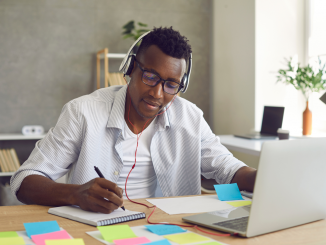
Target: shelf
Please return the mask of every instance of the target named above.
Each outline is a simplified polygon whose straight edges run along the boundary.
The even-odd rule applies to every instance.
[[[0,177],[11,176],[16,172],[0,172]]]
[[[119,59],[123,59],[126,55],[127,54],[121,53],[108,53],[107,56],[109,58]],[[100,57],[102,59],[104,58],[104,54],[101,54]]]
[[[0,141],[3,140],[35,140],[42,139],[45,135],[46,134],[42,135],[31,135],[15,134],[0,134]]]

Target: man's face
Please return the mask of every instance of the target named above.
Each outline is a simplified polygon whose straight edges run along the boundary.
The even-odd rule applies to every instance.
[[[142,118],[153,118],[173,99],[174,95],[171,95],[163,91],[163,81],[162,81],[154,87],[149,86],[142,82],[142,72],[135,62],[134,64],[134,68],[130,76],[131,78],[129,86],[129,93],[135,110]],[[151,45],[144,53],[136,57],[142,69],[144,69],[158,75],[165,80],[171,80],[180,83],[186,68],[186,63],[184,59],[180,59],[174,58],[163,53],[156,45]]]

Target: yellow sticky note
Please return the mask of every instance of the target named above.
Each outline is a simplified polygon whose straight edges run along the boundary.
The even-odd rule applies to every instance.
[[[113,226],[103,226],[97,227],[100,232],[101,232],[103,239],[111,243],[115,240],[121,239],[132,238],[137,237],[129,226],[130,225],[115,225]]]
[[[253,202],[249,201],[234,201],[232,202],[226,202],[229,204],[233,206],[234,207],[246,206],[251,204]]]
[[[65,239],[49,240],[45,240],[45,244],[48,245],[85,245],[84,241],[82,241],[84,240],[80,238],[78,239]]]
[[[222,245],[224,244],[214,241],[213,242],[203,243],[199,244],[202,245]]]
[[[185,244],[199,242],[206,241],[210,241],[210,239],[199,235],[194,233],[182,233],[180,234],[167,235],[163,237],[173,242],[175,242],[179,244]]]
[[[9,231],[5,232],[0,232],[0,238],[9,237],[19,237],[17,233],[18,232],[12,231]]]
[[[25,242],[23,238],[21,237],[2,237],[4,238],[0,238],[0,244],[13,245],[25,245]]]

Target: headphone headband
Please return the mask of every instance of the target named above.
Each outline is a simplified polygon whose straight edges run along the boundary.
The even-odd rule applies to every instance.
[[[124,75],[130,75],[133,68],[134,61],[135,55],[132,55],[130,54],[132,50],[137,44],[140,41],[147,35],[152,31],[148,31],[142,35],[132,44],[123,60],[122,60],[121,64],[119,68],[119,71],[122,71]],[[191,52],[188,61],[188,66],[187,73],[185,73],[182,79],[183,89],[179,90],[183,93],[185,93],[189,85],[190,76],[191,72],[192,64],[192,54]]]

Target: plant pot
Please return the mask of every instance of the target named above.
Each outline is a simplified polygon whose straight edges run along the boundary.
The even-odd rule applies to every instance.
[[[307,100],[306,104],[306,108],[304,112],[303,113],[303,135],[311,135],[312,129],[312,113],[309,109],[309,103]]]

